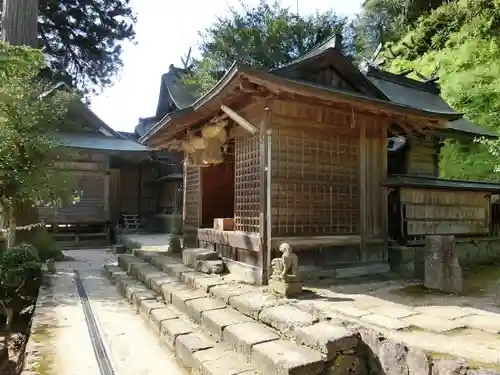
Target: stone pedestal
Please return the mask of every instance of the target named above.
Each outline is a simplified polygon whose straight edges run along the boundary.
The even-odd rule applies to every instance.
[[[116,244],[114,245],[113,246],[113,252],[116,254],[124,254],[126,251],[126,249],[124,245],[122,244]]]
[[[168,252],[171,254],[179,254],[182,252],[182,248],[180,238],[176,235],[174,234],[170,236],[168,246],[170,247],[169,248]]]
[[[452,293],[460,293],[463,289],[462,270],[459,264],[458,257],[455,250],[455,236],[428,236],[426,239],[426,252],[424,262],[424,284],[426,288]]]
[[[273,279],[269,279],[269,286],[271,290],[281,295],[286,297],[290,297],[298,295],[302,293],[303,282],[299,281],[286,281]]]

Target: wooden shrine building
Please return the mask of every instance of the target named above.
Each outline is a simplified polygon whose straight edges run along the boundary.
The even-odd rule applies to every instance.
[[[407,205],[392,227],[410,230],[412,239],[429,233],[486,234],[489,227],[489,194],[499,187],[477,183],[472,190],[441,181],[437,184],[439,148],[442,137],[462,133],[492,135],[471,124],[441,100],[437,84],[420,82],[370,67],[360,71],[341,51],[341,38],[337,36],[292,63],[270,72],[257,70],[236,62],[210,92],[166,114],[142,136],[141,141],[149,146],[185,152],[184,187],[184,235],[187,244],[216,248],[225,260],[229,270],[257,283],[267,281],[271,261],[282,242],[288,242],[297,253],[303,269],[330,269],[364,265],[367,273],[388,271],[388,242],[394,236],[389,230],[389,216],[395,214],[389,207],[389,193],[397,189],[399,202]],[[388,151],[388,139],[398,135],[405,145],[399,155]],[[447,221],[447,211],[452,205],[455,217]],[[394,237],[404,237],[405,233],[396,230]]]

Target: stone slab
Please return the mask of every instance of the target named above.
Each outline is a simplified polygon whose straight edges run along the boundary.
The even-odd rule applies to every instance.
[[[197,279],[194,280],[194,285],[192,285],[196,288],[202,289],[206,292],[209,292],[212,287],[219,285],[224,285],[229,283],[225,280],[218,276],[211,276],[207,275],[203,278]]]
[[[218,253],[212,249],[200,248],[190,248],[182,250],[182,263],[187,266],[194,268],[199,260],[215,260],[219,259]]]
[[[165,264],[164,267],[165,273],[166,271],[169,275],[174,276],[180,279],[183,273],[190,272],[192,272],[192,269],[187,267],[182,264]]]
[[[433,315],[425,314],[419,314],[402,319],[413,326],[417,327],[424,330],[438,333],[442,333],[456,329],[465,328],[465,324],[459,321],[441,318]]]
[[[229,303],[229,299],[233,297],[248,293],[249,293],[253,290],[247,286],[243,285],[233,284],[223,284],[221,285],[217,285],[210,288],[209,293],[215,297],[223,300],[224,302]]]
[[[143,282],[145,282],[145,278],[147,274],[151,273],[155,273],[160,272],[156,268],[148,264],[148,265],[139,269],[138,270],[138,279],[142,281]]]
[[[399,319],[391,318],[384,315],[376,314],[367,315],[360,317],[361,321],[366,323],[375,325],[384,328],[392,330],[400,330],[405,329],[410,327],[410,323],[406,321]]]
[[[254,370],[253,366],[240,358],[233,352],[214,347],[208,349],[195,352],[193,355],[194,360],[197,371],[200,375],[239,375],[252,373]]]
[[[151,278],[149,281],[150,286],[155,292],[160,293],[161,293],[161,287],[163,284],[174,283],[174,282],[178,283],[178,279],[163,273],[163,275],[156,277]]]
[[[158,309],[166,308],[165,304],[156,300],[146,300],[141,303],[140,310],[141,314],[149,319],[150,315],[153,310]]]
[[[197,334],[192,333],[192,334],[181,335],[176,338],[174,346],[178,358],[182,361],[183,365],[189,368],[194,368],[196,364],[195,358],[193,356],[195,352],[202,350],[208,349],[213,347],[212,343],[207,339]]]
[[[189,289],[176,289],[172,290],[171,295],[171,302],[174,307],[183,313],[187,313],[186,306],[186,302],[188,301],[206,297],[207,296],[205,292],[201,290],[188,288]]]
[[[252,346],[251,362],[258,364],[266,370],[264,374],[297,375],[318,375],[323,371],[324,365],[323,357],[321,353],[306,347],[297,345],[291,342],[283,340],[276,340]]]
[[[133,277],[139,278],[140,273],[144,268],[147,269],[151,267],[148,263],[145,263],[141,261],[142,262],[134,262],[129,264],[129,269],[128,271],[131,276],[135,276]]]
[[[186,335],[192,333],[194,329],[193,325],[183,319],[172,319],[170,320],[165,320],[161,322],[160,332],[161,340],[166,344],[169,349],[173,350],[175,346],[175,342],[178,337],[182,335]]]
[[[201,325],[204,329],[218,340],[222,338],[224,330],[228,327],[237,324],[249,322],[253,322],[254,321],[250,318],[229,307],[222,309],[212,310],[203,312],[201,316]]]
[[[161,290],[161,294],[166,302],[168,303],[172,303],[172,293],[175,291],[182,291],[186,290],[188,291],[192,290],[192,289],[188,287],[188,286],[181,282],[171,282],[173,283],[168,283],[162,284],[160,288]]]
[[[200,278],[204,278],[208,277],[208,275],[195,271],[191,271],[189,272],[183,273],[181,277],[181,280],[187,284],[193,287],[195,287],[195,280]]]
[[[456,319],[464,317],[472,314],[469,308],[465,307],[455,306],[421,306],[414,309],[422,313],[427,315],[434,316],[445,319]]]
[[[156,300],[156,295],[149,291],[144,291],[146,292],[138,292],[133,294],[132,300],[132,304],[135,308],[137,313],[140,311],[140,307],[143,302],[149,300]]]
[[[201,324],[201,317],[204,312],[213,310],[222,309],[226,308],[226,304],[223,302],[210,297],[204,297],[206,298],[201,298],[185,301],[185,310],[188,316],[196,322],[196,323]]]
[[[229,303],[233,308],[246,315],[254,319],[258,319],[260,313],[263,309],[279,305],[286,302],[283,300],[279,300],[271,294],[267,294],[258,292],[248,293],[231,297],[229,299]]]
[[[127,284],[125,288],[127,301],[128,300],[132,305],[133,301],[133,296],[135,293],[144,292],[149,292],[149,290],[141,283],[137,283],[139,284]]]
[[[145,285],[152,289],[153,287],[151,283],[152,280],[158,278],[160,278],[166,276],[164,273],[156,269],[151,270],[153,271],[149,271],[142,276],[142,280]]]
[[[370,313],[370,312],[363,310],[357,308],[353,306],[351,302],[334,302],[336,303],[332,303],[329,309],[349,317],[355,318],[359,318],[363,316],[371,314]]]
[[[280,339],[279,335],[263,324],[252,321],[238,324],[230,325],[225,328],[222,333],[223,341],[232,347],[235,351],[244,354],[247,358],[251,358],[252,348],[255,345],[271,341]]]
[[[496,334],[500,334],[500,316],[492,314],[486,314],[482,315],[472,315],[461,318],[454,320],[454,323],[458,324],[463,325],[468,328],[480,330],[490,333]]]
[[[162,323],[169,320],[176,319],[178,318],[178,315],[171,310],[166,307],[164,307],[164,308],[152,310],[150,314],[150,321],[152,326],[157,334],[159,335],[161,332]]]
[[[263,309],[259,315],[259,319],[263,322],[282,333],[287,334],[294,331],[294,328],[308,326],[315,323],[319,320],[312,315],[293,306],[289,305],[282,305]]]
[[[328,322],[320,322],[315,324],[295,329],[296,342],[323,353],[328,361],[332,360],[337,356],[340,351],[347,351],[357,347],[359,343],[359,339],[356,333],[349,329],[339,324],[332,324]]]
[[[383,305],[369,309],[372,313],[386,316],[392,318],[399,319],[407,317],[413,315],[417,314],[418,312],[412,309],[406,307],[402,305],[395,304],[391,304]]]

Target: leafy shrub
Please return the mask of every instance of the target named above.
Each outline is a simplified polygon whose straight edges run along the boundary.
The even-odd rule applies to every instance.
[[[58,248],[56,242],[48,231],[44,228],[36,228],[29,231],[19,231],[17,234],[17,240],[20,242],[30,244],[35,248],[39,256],[41,261],[45,261],[49,259],[54,259],[55,261],[59,261],[64,260],[64,256]]]

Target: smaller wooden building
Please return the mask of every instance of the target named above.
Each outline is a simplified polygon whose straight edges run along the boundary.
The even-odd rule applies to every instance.
[[[286,66],[270,72],[261,71],[236,62],[213,89],[184,107],[168,113],[142,136],[141,141],[152,147],[183,151],[186,156],[184,175],[184,235],[187,244],[215,248],[225,260],[229,269],[249,281],[260,283],[268,279],[271,259],[278,255],[279,243],[288,242],[298,254],[302,269],[321,270],[347,274],[380,273],[388,270],[388,245],[390,237],[388,187],[384,182],[394,173],[410,174],[417,170],[436,177],[440,138],[447,132],[459,132],[463,114],[456,112],[441,99],[435,85],[371,69],[360,71],[341,51],[341,38],[337,36]],[[407,158],[399,167],[389,162],[388,138],[402,134],[413,143]],[[420,191],[400,189],[399,201],[435,205],[436,195],[428,203]],[[444,202],[471,200],[465,192],[448,199],[446,192],[438,197]],[[425,233],[439,232],[446,224],[426,225]],[[474,195],[473,203],[486,210],[486,202]],[[418,225],[407,221],[406,226],[420,233]],[[420,206],[414,209],[416,215],[427,215]],[[482,233],[484,229],[479,223],[476,229]]]

